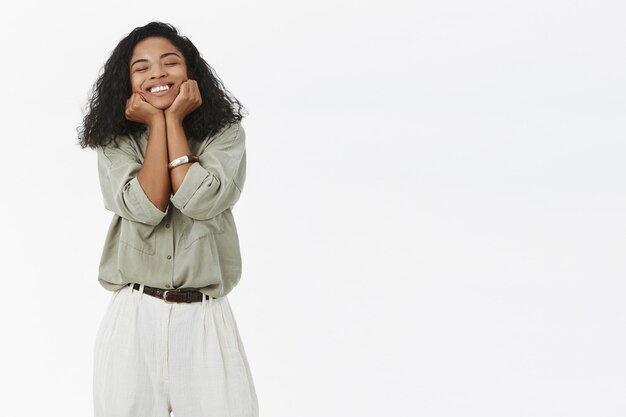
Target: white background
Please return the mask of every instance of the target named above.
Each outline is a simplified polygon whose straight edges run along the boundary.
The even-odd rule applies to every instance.
[[[91,87],[114,46],[132,29],[156,19],[171,23],[192,40],[232,94],[246,106],[248,174],[243,195],[233,211],[239,232],[244,268],[242,279],[229,297],[253,372],[262,417],[418,416],[431,417],[609,417],[626,415],[626,326],[624,146],[626,7],[618,1],[445,1],[195,2],[18,3],[3,15],[0,77],[2,83],[3,285],[0,291],[2,416],[92,416],[92,349],[96,330],[110,296],[97,282],[97,268],[111,213],[104,209],[98,183],[95,152],[78,148],[76,135]]]

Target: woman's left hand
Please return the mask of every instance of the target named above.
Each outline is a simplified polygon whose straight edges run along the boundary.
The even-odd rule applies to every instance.
[[[178,120],[182,122],[187,115],[197,109],[202,104],[202,100],[197,82],[190,79],[183,81],[179,87],[179,91],[174,101],[170,107],[164,110],[165,116],[171,119]]]

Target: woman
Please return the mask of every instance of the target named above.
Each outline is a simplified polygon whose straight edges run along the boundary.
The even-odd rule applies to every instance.
[[[174,413],[175,417],[258,417],[258,402],[247,358],[227,296],[241,278],[241,261],[238,238],[232,208],[239,199],[246,175],[245,133],[241,124],[241,104],[232,98],[193,44],[168,23],[152,22],[131,31],[114,49],[96,83],[79,134],[80,146],[96,149],[100,184],[105,208],[114,213],[103,247],[99,270],[99,282],[112,295],[95,340],[93,390],[95,417],[163,417]]]

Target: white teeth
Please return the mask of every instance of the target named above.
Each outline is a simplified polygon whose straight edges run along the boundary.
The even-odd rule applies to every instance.
[[[153,93],[167,90],[169,90],[169,86],[167,85],[163,85],[165,86],[154,87],[149,90]]]

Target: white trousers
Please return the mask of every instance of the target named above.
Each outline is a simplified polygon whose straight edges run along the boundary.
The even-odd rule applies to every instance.
[[[258,402],[247,358],[227,296],[190,303],[170,303],[143,293],[143,285],[137,291],[128,285],[113,293],[97,333],[94,347],[93,388],[95,417],[170,417],[170,412],[176,417],[258,417]]]

